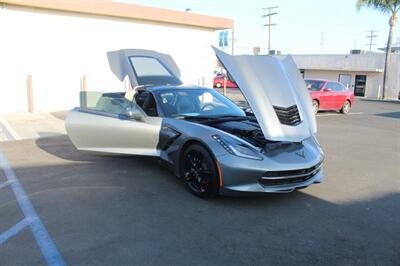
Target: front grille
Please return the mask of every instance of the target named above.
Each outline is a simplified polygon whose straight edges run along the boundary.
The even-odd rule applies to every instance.
[[[314,176],[320,171],[322,165],[322,161],[316,165],[312,167],[304,169],[297,170],[279,171],[269,171],[264,173],[263,177],[259,181],[262,185],[269,186],[280,185],[284,185],[304,182],[308,180]]]
[[[301,123],[301,120],[297,105],[295,105],[285,108],[286,107],[273,106],[279,120],[281,124],[292,126],[295,126]]]

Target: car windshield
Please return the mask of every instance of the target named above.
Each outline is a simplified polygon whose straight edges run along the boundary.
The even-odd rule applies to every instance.
[[[245,113],[235,104],[217,92],[209,89],[179,89],[175,89],[156,91],[155,93],[161,108],[167,117],[214,117],[237,116],[245,116]]]
[[[312,80],[305,80],[307,89],[313,91],[317,91],[321,90],[325,82],[324,81]]]

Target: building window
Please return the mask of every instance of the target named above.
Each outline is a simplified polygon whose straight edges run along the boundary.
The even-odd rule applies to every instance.
[[[350,74],[339,74],[339,79],[337,80],[347,88],[350,88],[352,84],[352,75]]]

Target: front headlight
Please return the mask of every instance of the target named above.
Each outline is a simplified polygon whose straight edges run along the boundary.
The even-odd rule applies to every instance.
[[[243,143],[230,141],[218,135],[212,135],[213,139],[217,141],[226,151],[234,155],[245,158],[250,159],[259,160],[263,160],[263,159],[255,150],[248,146]]]

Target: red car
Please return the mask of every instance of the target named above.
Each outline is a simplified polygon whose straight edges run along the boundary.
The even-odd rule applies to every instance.
[[[305,80],[308,89],[311,97],[314,111],[315,114],[320,110],[337,110],[346,115],[350,110],[354,103],[354,93],[351,89],[347,89],[344,85],[340,83],[335,81],[325,80],[318,80],[315,79],[311,80]]]
[[[213,82],[213,87],[220,88],[224,86],[224,79],[225,75],[224,74],[220,74],[216,76],[215,75]],[[227,77],[226,86],[226,87],[231,88],[236,88],[238,87],[236,83],[228,78]]]

